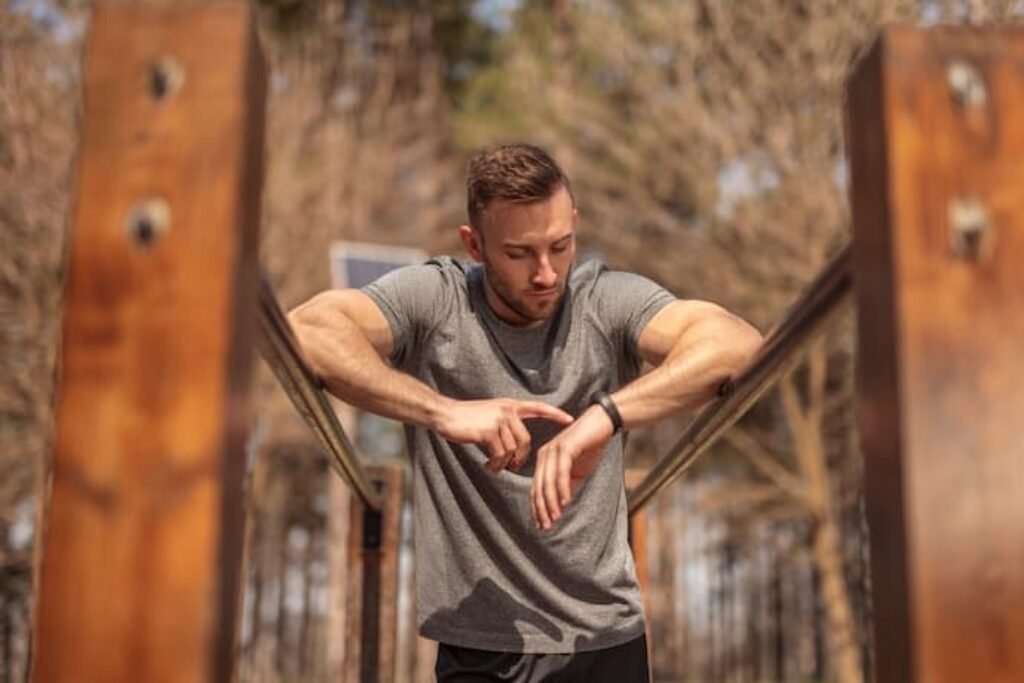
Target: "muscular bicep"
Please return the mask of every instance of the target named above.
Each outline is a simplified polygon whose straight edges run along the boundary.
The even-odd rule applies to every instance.
[[[393,334],[387,319],[378,306],[368,295],[358,289],[339,289],[322,292],[289,313],[289,319],[297,334],[301,334],[301,328],[310,327],[329,332],[333,330],[340,332],[356,330],[361,333],[382,358],[388,358],[392,352],[394,344]]]
[[[733,315],[717,305],[699,300],[676,300],[663,308],[651,319],[641,332],[637,341],[637,349],[640,356],[645,362],[656,366],[661,364],[678,347],[686,343],[689,334],[690,338],[699,333],[704,323],[717,321]]]

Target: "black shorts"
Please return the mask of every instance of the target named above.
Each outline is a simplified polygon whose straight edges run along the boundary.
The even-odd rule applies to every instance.
[[[643,635],[627,643],[606,649],[562,654],[529,654],[487,651],[444,644],[439,644],[435,671],[438,683],[483,683],[504,682],[529,683],[649,683],[649,673],[646,639]]]

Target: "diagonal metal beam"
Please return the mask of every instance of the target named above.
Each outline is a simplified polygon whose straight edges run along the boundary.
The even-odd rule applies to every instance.
[[[265,273],[261,273],[259,289],[259,323],[260,331],[258,343],[261,354],[272,369],[289,397],[329,455],[329,463],[365,505],[374,510],[380,510],[380,503],[357,456],[355,447],[347,436],[325,394],[322,383],[305,362],[286,318],[278,303]]]
[[[811,341],[818,335],[850,294],[852,282],[850,248],[848,244],[816,278],[791,308],[782,321],[768,336],[750,367],[730,384],[726,394],[703,410],[683,433],[672,448],[655,465],[641,483],[628,493],[629,514],[633,515],[684,472],[770,388],[783,375],[791,368]]]

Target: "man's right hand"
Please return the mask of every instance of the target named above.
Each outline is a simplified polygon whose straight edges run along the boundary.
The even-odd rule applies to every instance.
[[[486,451],[489,457],[486,467],[489,471],[496,473],[506,468],[516,470],[524,464],[530,452],[531,437],[524,424],[525,419],[547,419],[563,425],[570,425],[575,419],[563,410],[541,402],[510,399],[487,399],[489,400],[454,401],[450,408],[444,411],[434,431],[447,440],[462,444],[478,444]]]

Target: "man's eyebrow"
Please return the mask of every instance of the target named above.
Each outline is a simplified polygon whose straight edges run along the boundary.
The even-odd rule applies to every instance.
[[[528,243],[509,240],[503,240],[502,245],[506,248],[516,248],[533,249],[533,243]],[[551,243],[553,244],[564,241],[574,236],[574,232],[568,232],[553,240]]]

